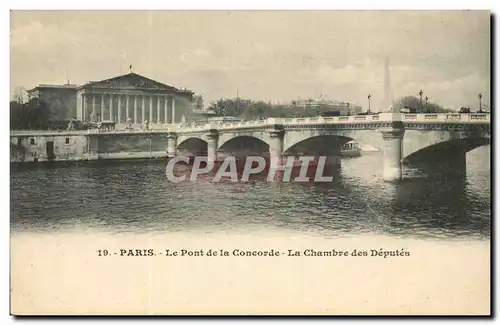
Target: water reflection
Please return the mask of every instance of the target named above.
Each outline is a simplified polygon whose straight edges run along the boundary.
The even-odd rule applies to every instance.
[[[247,183],[212,183],[209,178],[193,182],[172,183],[165,178],[165,160],[117,161],[11,167],[11,224],[13,231],[31,230],[48,231],[60,231],[70,229],[96,229],[115,232],[187,231],[197,229],[208,231],[266,231],[272,229],[283,229],[329,236],[358,233],[376,233],[402,236],[445,237],[473,237],[488,238],[490,234],[490,187],[489,154],[478,149],[478,153],[468,157],[468,177],[443,180],[417,179],[394,184],[383,182],[380,173],[378,154],[370,154],[354,159],[343,160],[341,168],[334,171],[334,180],[330,183],[269,183],[265,181],[267,175],[256,176]]]

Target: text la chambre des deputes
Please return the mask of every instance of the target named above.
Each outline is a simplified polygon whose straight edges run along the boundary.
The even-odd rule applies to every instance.
[[[322,250],[307,248],[309,249],[296,249],[276,250],[278,249],[262,250],[234,249],[166,249],[162,250],[152,249],[128,249],[123,248],[115,251],[104,249],[97,250],[98,256],[132,256],[141,257],[153,256],[176,257],[244,257],[322,257],[380,257],[384,258],[393,257],[401,257],[410,256],[410,252],[404,248],[394,249],[387,249],[383,248],[373,249],[354,249],[348,250],[338,249]]]

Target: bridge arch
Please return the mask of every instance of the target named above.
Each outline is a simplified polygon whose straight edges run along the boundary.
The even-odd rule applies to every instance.
[[[431,162],[437,164],[444,161],[456,160],[458,156],[464,155],[468,152],[482,146],[489,145],[491,139],[483,137],[472,137],[474,138],[453,139],[432,144],[415,151],[408,153],[404,152],[405,156],[402,162],[408,164],[417,164]]]
[[[232,153],[235,154],[239,153],[254,154],[260,154],[269,152],[269,144],[264,140],[260,138],[256,137],[252,135],[237,135],[237,136],[227,139],[222,138],[219,143],[218,150],[222,152]]]
[[[343,129],[339,130],[331,129],[308,129],[304,130],[287,130],[284,139],[283,151],[286,152],[293,151],[307,141],[313,141],[307,143],[314,145],[325,146],[335,148],[339,150],[343,144],[353,140],[357,141],[363,145],[368,145],[379,150],[382,148],[382,137],[379,131],[373,129],[363,130],[351,130]],[[323,144],[318,143],[324,141],[328,142]]]
[[[341,135],[325,134],[323,135],[317,135],[305,138],[298,141],[289,141],[292,143],[285,143],[283,154],[286,155],[294,155],[299,153],[304,152],[317,155],[337,155],[340,153],[340,149],[342,145],[355,139]]]
[[[489,137],[474,136],[467,138],[453,138],[442,141],[438,141],[409,152],[403,152],[404,157],[401,161],[401,164],[411,169],[415,168],[426,173],[429,176],[442,178],[455,177],[462,177],[466,176],[467,170],[466,163],[467,165],[467,152],[490,143]]]
[[[180,152],[185,152],[193,154],[199,154],[206,153],[208,148],[208,142],[198,137],[190,137],[183,140],[177,144],[177,150]]]
[[[489,144],[490,141],[487,132],[449,131],[430,131],[406,130],[403,142],[403,162],[409,163],[427,159],[435,160],[439,158],[448,160],[452,156],[454,152],[463,154],[478,147]]]

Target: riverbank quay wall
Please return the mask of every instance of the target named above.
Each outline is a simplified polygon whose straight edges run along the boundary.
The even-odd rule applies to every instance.
[[[13,132],[10,136],[10,163],[58,161],[84,161],[102,159],[121,159],[156,158],[167,157],[167,145],[168,132],[143,132],[115,132],[109,134],[69,131],[67,132]]]

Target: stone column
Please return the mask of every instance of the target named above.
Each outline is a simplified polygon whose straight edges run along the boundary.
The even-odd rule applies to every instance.
[[[149,99],[149,124],[152,124],[153,122],[153,96],[150,96]]]
[[[104,118],[103,113],[104,115],[104,94],[101,94],[101,99],[100,112],[100,116],[99,121],[102,122]]]
[[[217,130],[210,130],[210,132],[207,136],[207,156],[208,162],[216,163],[217,159],[218,137],[218,133]]]
[[[283,146],[284,130],[278,129],[273,129],[268,131],[270,135],[269,148],[270,168],[276,168],[280,162],[282,157],[283,150]]]
[[[95,119],[96,115],[96,96],[94,95],[92,95],[92,115]],[[90,121],[93,122],[95,121]]]
[[[142,96],[142,100],[141,115],[141,123],[144,123],[145,119],[145,96]]]
[[[110,92],[109,97],[109,104],[110,120],[113,121],[114,121],[113,106],[113,96]]]
[[[168,124],[168,96],[163,97],[165,98],[165,115],[163,123]]]
[[[122,119],[121,112],[121,97],[122,97],[120,93],[118,96],[118,123],[121,123]]]
[[[171,158],[176,156],[177,152],[176,153],[177,147],[177,135],[174,133],[169,133],[167,136],[167,157]]]
[[[127,120],[130,116],[130,110],[129,112],[130,108],[129,110],[130,104],[130,97],[128,94],[124,96],[126,96],[126,116],[125,121],[127,121]]]
[[[175,123],[175,96],[172,96],[172,123]]]
[[[137,96],[134,95],[134,114],[133,119],[134,117],[134,123],[138,123],[138,113],[137,100]]]
[[[402,167],[403,145],[403,141],[405,130],[402,125],[393,125],[392,127],[384,128],[380,130],[382,134],[383,141],[382,145],[383,159],[383,179],[386,181],[396,181],[402,179]]]
[[[82,122],[85,122],[86,120],[86,113],[87,107],[86,103],[87,97],[85,93],[82,93]]]
[[[157,97],[157,116],[156,123],[158,123],[159,125],[160,121],[160,100],[161,102],[160,98],[162,97],[158,96]]]

